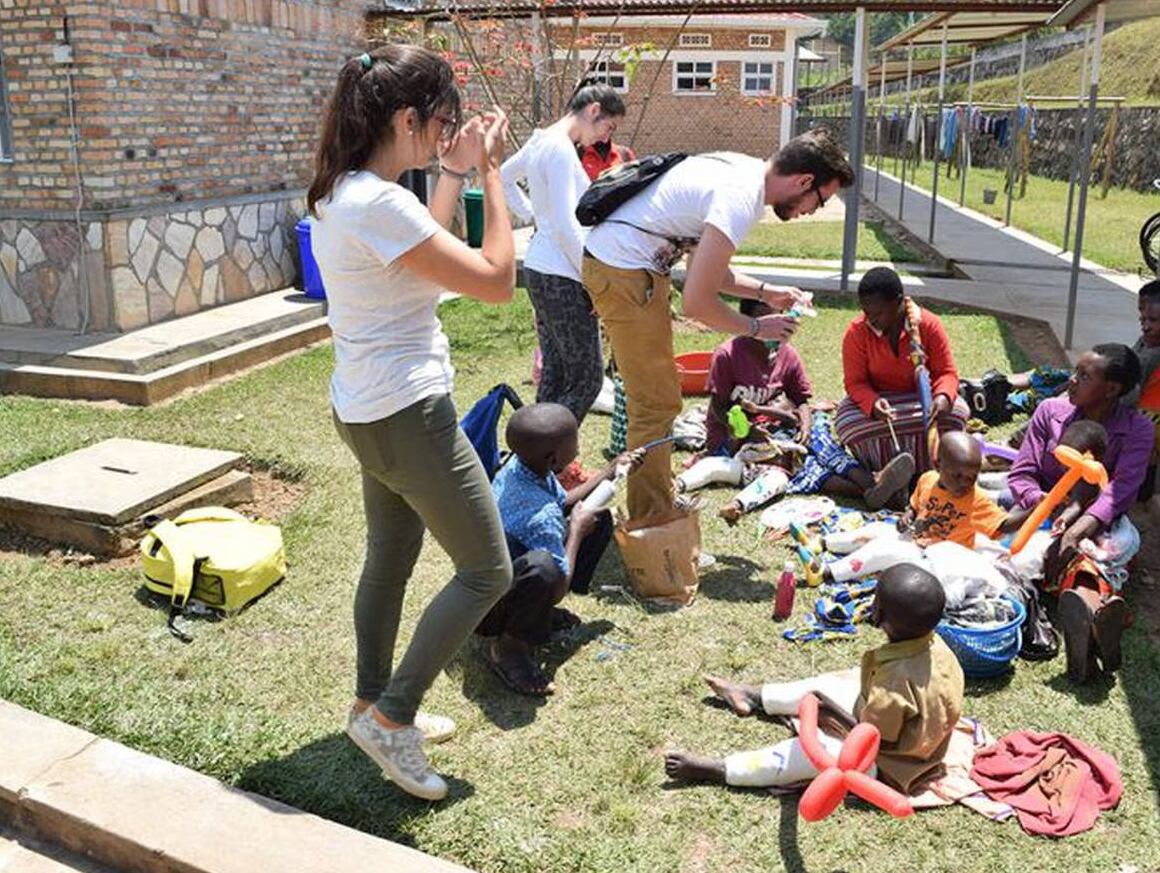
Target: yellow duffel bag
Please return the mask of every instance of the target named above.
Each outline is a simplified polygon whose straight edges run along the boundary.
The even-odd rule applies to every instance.
[[[282,535],[278,526],[262,521],[252,521],[235,511],[222,506],[190,509],[171,520],[162,519],[155,522],[142,539],[140,550],[147,589],[170,599],[169,628],[174,635],[189,641],[173,624],[191,600],[226,614],[234,613],[265,592],[285,576],[286,564]]]

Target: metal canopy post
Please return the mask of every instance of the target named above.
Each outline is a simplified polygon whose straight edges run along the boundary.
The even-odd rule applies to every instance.
[[[879,91],[879,107],[877,127],[877,147],[874,198],[876,205],[879,198],[879,187],[882,165],[882,135],[884,122],[886,81],[886,65],[888,53],[883,52],[880,59],[881,69]]]
[[[903,120],[903,144],[904,142],[902,173],[900,180],[898,217],[901,222],[903,218],[905,193],[906,188],[907,165],[910,154],[910,144],[907,138],[909,130],[910,118],[910,105],[912,82],[914,48],[912,44],[908,46],[905,106]]]
[[[1076,219],[1075,243],[1069,287],[1064,343],[1065,350],[1071,350],[1074,336],[1074,325],[1086,214],[1086,209],[1091,167],[1091,152],[1094,136],[1098,97],[1102,46],[1106,17],[1106,2],[1101,2],[1096,8],[1090,77],[1090,89],[1087,115],[1085,120],[1084,139],[1080,161],[1080,191]]]
[[[1009,135],[1011,144],[1005,223],[1009,227],[1011,223],[1012,203],[1017,169],[1016,160],[1018,149],[1019,114],[1024,95],[1023,91],[1026,57],[1027,36],[1025,32],[1021,39],[1021,48],[1015,107],[1012,111]]]
[[[855,267],[861,185],[864,170],[865,110],[865,91],[867,76],[867,15],[865,7],[860,6],[856,9],[853,84],[851,100],[850,141],[849,161],[855,172],[855,181],[845,202],[845,219],[841,282],[840,286],[843,291],[849,290],[849,277]]]
[[[949,19],[943,22],[941,43],[938,106],[936,118],[935,141],[933,145],[934,157],[928,241],[934,243],[941,148],[942,144],[943,122],[942,118],[945,96],[948,27]]]
[[[1073,152],[1073,163],[1069,181],[1069,190],[1063,237],[1063,252],[1068,250],[1071,230],[1075,189],[1078,178],[1081,144],[1083,132],[1083,96],[1088,88],[1088,53],[1090,46],[1092,32],[1090,25],[1085,32],[1084,50],[1081,60],[1081,68],[1080,85],[1076,107],[1075,144]]]
[[[960,155],[960,188],[959,205],[963,206],[965,202],[966,185],[970,162],[970,127],[972,114],[973,89],[975,77],[975,68],[977,49],[972,46],[970,58],[969,74],[966,111],[961,128],[962,135]]]

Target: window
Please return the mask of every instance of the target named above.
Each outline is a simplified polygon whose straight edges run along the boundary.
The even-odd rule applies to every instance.
[[[748,44],[750,48],[770,48],[772,45],[771,35],[767,33],[763,34],[749,34],[748,39]]]
[[[716,73],[716,61],[677,61],[674,66],[674,93],[712,93],[716,91],[715,77]]]
[[[775,66],[773,62],[760,61],[748,62],[742,64],[742,93],[746,95],[768,95],[773,93],[774,70]]]
[[[591,63],[585,76],[583,84],[608,84],[616,90],[625,93],[628,85],[625,64],[613,61],[602,60]]]
[[[683,48],[710,48],[712,44],[711,34],[697,33],[682,33],[679,37],[679,46]]]
[[[622,47],[624,41],[622,33],[606,33],[594,33],[592,36],[592,44],[597,47]]]
[[[2,53],[0,53],[0,161],[11,161],[13,157],[12,140],[8,99],[6,81],[6,73]]]

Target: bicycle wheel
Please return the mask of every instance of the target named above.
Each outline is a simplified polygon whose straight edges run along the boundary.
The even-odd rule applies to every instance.
[[[1153,274],[1160,274],[1160,213],[1156,213],[1146,220],[1140,231],[1139,242],[1143,258],[1149,269]]]

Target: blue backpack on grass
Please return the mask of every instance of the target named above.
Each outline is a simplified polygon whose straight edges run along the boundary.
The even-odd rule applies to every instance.
[[[503,463],[499,448],[498,427],[505,401],[512,406],[513,410],[521,408],[523,403],[513,389],[504,382],[493,388],[470,409],[460,422],[460,426],[472,444],[483,465],[490,481]]]

